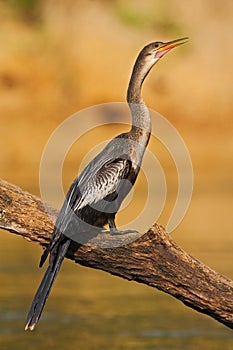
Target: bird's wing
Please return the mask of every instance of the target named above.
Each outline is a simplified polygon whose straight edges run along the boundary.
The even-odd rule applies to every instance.
[[[107,162],[102,165],[97,172],[93,174],[93,176],[89,177],[88,181],[83,181],[83,184],[79,184],[79,195],[76,199],[73,208],[74,212],[75,211],[79,210],[88,205],[94,204],[115,192],[117,192],[122,183],[122,180],[126,178],[128,174],[131,167],[131,162],[127,159],[117,158],[119,159],[114,159]]]
[[[51,241],[51,248],[60,238],[61,234],[65,232],[67,227],[73,219],[76,220],[76,214],[74,217],[74,211],[77,211],[81,209],[86,205],[91,205],[108,196],[110,200],[111,194],[115,195],[119,188],[122,190],[124,186],[119,185],[123,183],[121,181],[125,176],[133,164],[125,152],[129,147],[129,142],[125,143],[125,139],[117,137],[108,143],[102,151],[90,162],[73,182],[70,187],[58,216],[55,225]],[[53,249],[48,247],[48,250]]]
[[[73,214],[88,205],[90,206],[104,199],[108,196],[114,195],[114,193],[117,193],[124,182],[122,180],[126,178],[131,168],[131,161],[124,156],[121,158],[107,160],[104,164],[100,163],[98,167],[96,166],[96,162],[91,162],[83,171],[79,177],[74,180],[68,192],[56,222],[56,228],[64,233],[65,228]]]
[[[127,173],[131,167],[132,163],[125,151],[126,145],[124,139],[116,137],[108,143],[106,147],[90,162],[76,179],[75,179],[68,192],[62,210],[63,214],[71,208],[75,211],[80,209],[89,204],[90,205],[104,198],[115,191],[118,187],[121,180],[126,177]]]
[[[95,161],[91,161],[78,178],[76,178],[70,187],[65,200],[57,218],[54,228],[53,234],[50,243],[42,255],[40,263],[40,267],[43,265],[48,255],[57,244],[61,238],[61,234],[64,234],[70,222],[74,217],[74,213],[88,205],[90,206],[102,200],[106,197],[113,195],[115,198],[114,192],[116,193],[120,189],[121,181],[128,176],[131,166],[131,161],[123,157],[106,161],[103,165],[101,161],[98,170],[96,171],[97,166]]]

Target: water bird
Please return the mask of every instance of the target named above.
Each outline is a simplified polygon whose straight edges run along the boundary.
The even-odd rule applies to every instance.
[[[143,156],[151,135],[151,123],[149,111],[141,95],[142,84],[153,66],[170,50],[186,42],[189,38],[185,37],[167,42],[156,41],[145,46],[139,54],[133,68],[127,92],[127,100],[132,116],[132,122],[130,130],[115,137],[106,146],[85,168],[73,182],[67,194],[55,224],[51,240],[42,255],[39,265],[41,268],[49,254],[49,264],[39,287],[36,293],[27,317],[25,329],[33,330],[39,320],[53,283],[60,269],[62,263],[71,245],[75,241],[81,244],[88,242],[90,232],[96,234],[108,224],[111,234],[121,233],[116,229],[115,216],[119,209],[122,202],[134,184],[139,172]]]

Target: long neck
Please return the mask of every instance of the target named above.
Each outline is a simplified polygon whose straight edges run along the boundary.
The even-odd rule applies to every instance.
[[[150,118],[149,111],[145,103],[141,97],[141,90],[143,82],[153,65],[149,65],[145,63],[139,55],[134,66],[128,88],[127,95],[127,101],[129,105],[131,111],[132,119],[132,127],[130,132],[136,134],[137,138],[142,140],[146,145],[149,139],[151,130],[151,122]]]

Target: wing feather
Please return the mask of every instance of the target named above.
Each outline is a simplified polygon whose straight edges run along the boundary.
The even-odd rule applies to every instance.
[[[87,205],[90,206],[106,198],[114,198],[115,194],[122,188],[123,183],[121,180],[126,178],[132,166],[132,162],[125,153],[124,140],[117,138],[115,138],[88,164],[77,178],[73,182],[68,192],[56,222],[53,234],[53,239],[60,235],[59,231],[64,233],[75,212],[79,211]]]
[[[118,158],[107,162],[91,177],[90,177],[88,181],[84,183],[84,186],[80,186],[79,189],[80,196],[76,200],[75,206],[73,208],[74,211],[80,210],[87,205],[91,205],[94,204],[115,192],[117,192],[121,183],[121,180],[126,178],[129,171],[131,165],[129,160],[123,159]]]

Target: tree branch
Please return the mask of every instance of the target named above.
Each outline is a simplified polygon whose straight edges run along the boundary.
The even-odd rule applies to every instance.
[[[233,328],[233,282],[227,278],[219,274],[185,252],[177,245],[165,231],[163,227],[156,224],[140,237],[135,233],[117,236],[107,234],[100,234],[92,240],[91,245],[81,245],[69,251],[67,257],[82,265],[102,270],[129,280],[133,280],[151,286],[171,295],[180,300],[186,305],[217,320],[230,328]],[[0,227],[13,233],[21,235],[25,238],[45,246],[49,242],[54,222],[58,212],[34,196],[7,182],[0,180]],[[106,246],[113,242],[114,248],[104,248],[103,241],[103,235]]]

